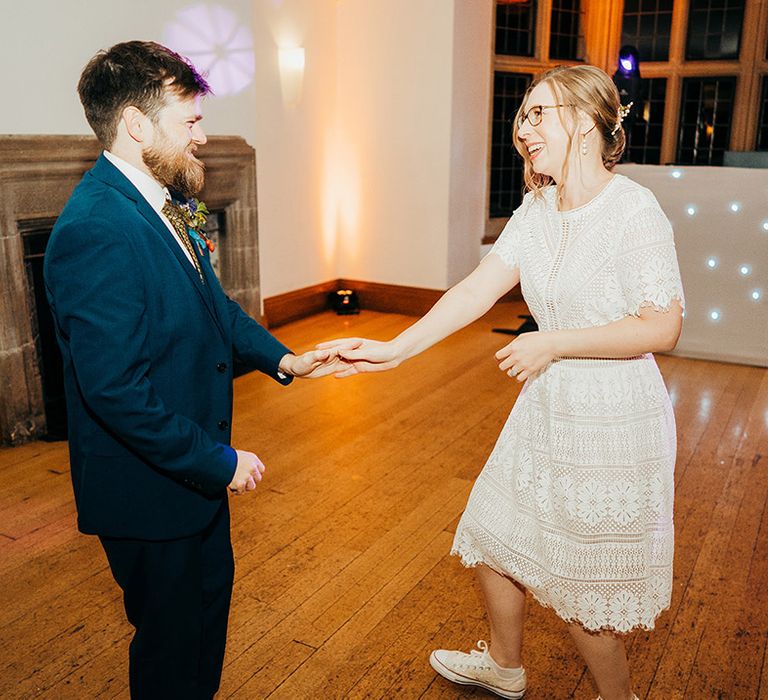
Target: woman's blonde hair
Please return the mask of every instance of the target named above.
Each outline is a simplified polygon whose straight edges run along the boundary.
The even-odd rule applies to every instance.
[[[584,113],[594,121],[596,130],[600,138],[603,164],[609,171],[619,161],[625,147],[625,133],[619,125],[620,100],[618,90],[605,72],[592,65],[559,66],[543,73],[534,80],[527,90],[514,120],[513,143],[524,160],[524,182],[526,191],[532,191],[536,197],[540,197],[542,188],[553,183],[553,179],[549,176],[535,172],[526,146],[518,137],[519,124],[528,96],[537,85],[548,82],[559,104],[566,105],[563,109],[571,109],[573,118],[570,127],[564,118],[562,109],[557,111],[561,123],[568,134],[568,155],[572,152],[574,139],[577,135],[577,111]],[[569,163],[568,158],[564,165],[563,175],[558,186],[558,196],[568,173]]]

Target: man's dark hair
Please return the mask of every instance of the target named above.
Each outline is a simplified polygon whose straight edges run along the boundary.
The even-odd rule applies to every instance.
[[[133,105],[153,120],[164,104],[166,89],[170,88],[182,97],[211,94],[211,87],[188,60],[156,42],[132,41],[118,44],[105,51],[101,51],[92,58],[83,70],[78,85],[78,93],[89,124],[104,147],[110,149],[116,137],[118,121],[123,109]]]

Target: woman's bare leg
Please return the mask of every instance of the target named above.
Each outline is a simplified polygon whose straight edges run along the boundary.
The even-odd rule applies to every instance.
[[[631,688],[629,669],[624,643],[620,637],[610,632],[592,633],[587,631],[578,624],[568,624],[569,630],[579,651],[586,662],[598,688],[602,700],[632,700],[633,696]]]
[[[522,646],[526,596],[524,587],[484,565],[479,565],[476,570],[483,593],[490,624],[490,653],[493,660],[500,666],[508,668],[516,668],[522,666]]]

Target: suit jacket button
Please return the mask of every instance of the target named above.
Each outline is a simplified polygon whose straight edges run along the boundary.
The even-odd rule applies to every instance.
[[[220,420],[217,425],[220,430],[225,430],[229,427],[228,421],[224,420]]]
[[[227,367],[227,363],[223,362],[219,362],[216,366],[216,368],[218,372],[223,373],[226,371]]]

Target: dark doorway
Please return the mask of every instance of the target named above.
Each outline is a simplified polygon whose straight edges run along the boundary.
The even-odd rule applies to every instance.
[[[43,275],[43,264],[45,251],[55,219],[18,222],[24,245],[24,260],[28,286],[33,331],[37,352],[38,365],[41,377],[47,429],[44,439],[55,440],[65,440],[67,436],[67,421],[64,389],[62,356],[56,339],[53,319],[46,296]]]

